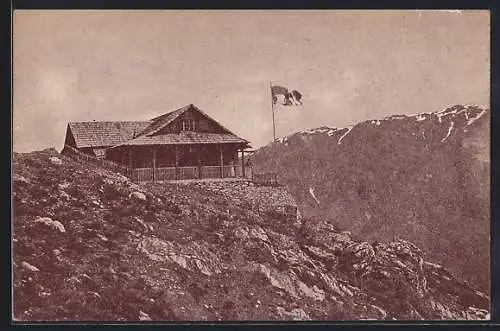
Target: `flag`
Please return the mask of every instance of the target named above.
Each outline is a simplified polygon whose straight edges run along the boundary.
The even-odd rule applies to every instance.
[[[279,95],[283,95],[284,99],[284,103],[281,104],[285,106],[302,105],[301,98],[302,98],[302,94],[298,91],[294,89],[294,90],[290,91],[286,88],[278,85],[271,85],[271,91],[273,104],[276,104],[278,100],[277,96]]]

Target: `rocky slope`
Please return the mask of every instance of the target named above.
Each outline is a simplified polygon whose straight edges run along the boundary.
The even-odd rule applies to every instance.
[[[489,301],[487,296],[455,278],[444,268],[427,260],[424,253],[413,244],[405,240],[371,243],[356,240],[347,232],[340,232],[328,221],[290,220],[271,210],[254,208],[246,189],[235,184],[223,187],[213,184],[158,184],[136,185],[119,175],[88,165],[83,165],[58,154],[54,149],[13,156],[13,315],[16,320],[105,320],[109,321],[156,320],[269,320],[422,319],[488,319]]]
[[[490,210],[489,143],[489,109],[472,105],[458,105],[436,112],[413,115],[397,115],[378,120],[370,120],[345,128],[333,128],[323,127],[294,134],[261,149],[254,156],[253,161],[257,171],[276,169],[282,182],[288,185],[305,215],[311,218],[328,219],[341,229],[352,231],[353,235],[368,241],[392,240],[395,236],[414,242],[432,259],[443,264],[459,277],[466,279],[486,292],[489,291]]]

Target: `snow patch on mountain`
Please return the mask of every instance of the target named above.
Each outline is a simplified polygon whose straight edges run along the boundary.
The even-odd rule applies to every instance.
[[[453,120],[450,124],[450,125],[448,129],[447,135],[440,141],[443,142],[450,136],[450,135],[453,129],[454,125],[454,121]]]
[[[344,133],[338,138],[338,145],[342,144],[342,140],[347,136],[356,125],[364,123],[369,123],[376,126],[381,126],[382,121],[389,123],[395,120],[406,120],[419,122],[434,121],[437,117],[438,123],[447,123],[454,122],[453,126],[450,130],[450,135],[453,128],[458,129],[465,122],[467,127],[472,124],[489,111],[489,108],[473,104],[468,104],[464,105],[457,105],[449,107],[433,112],[424,112],[415,114],[395,115],[384,117],[386,118],[369,120],[355,124],[340,128],[324,126],[317,128],[311,128],[298,132],[298,134],[314,135],[315,134],[325,134],[331,137],[342,132]],[[295,134],[289,136],[280,138],[277,141],[288,146],[289,140],[287,140]]]
[[[308,130],[304,130],[299,133],[308,134],[312,134],[316,133],[318,129],[306,129]]]
[[[480,118],[486,111],[487,107],[473,104],[468,104],[466,105],[449,107],[437,112],[433,113],[438,119],[439,123],[442,123],[442,117],[452,116],[452,118],[456,118],[459,115],[463,114],[465,118],[468,122],[467,126],[471,124],[475,121],[469,118],[474,115],[474,113],[482,109],[479,114],[476,118]]]
[[[385,118],[385,119],[392,120],[398,120],[405,119],[408,117],[405,115],[392,115],[390,116]]]
[[[279,137],[278,142],[283,143],[287,142],[287,141],[289,137],[287,136],[285,136],[280,138]]]
[[[486,113],[486,110],[482,110],[477,116],[468,120],[467,125],[468,126],[472,124],[480,118]]]
[[[349,126],[347,129],[347,131],[339,138],[338,143],[340,146],[341,142],[346,135],[347,137],[347,134],[349,134],[353,128],[353,126]]]
[[[337,128],[323,127],[319,127],[321,128],[309,129],[305,130],[300,132],[300,133],[309,134],[322,133],[331,136],[338,131],[344,129],[342,128]]]
[[[334,133],[338,132],[338,131],[343,129],[344,128],[339,129],[335,128],[336,129],[332,129],[327,132],[328,136],[333,136]]]
[[[309,189],[309,192],[312,197],[316,202],[319,206],[320,204],[320,202],[315,195],[314,190],[311,186]]]

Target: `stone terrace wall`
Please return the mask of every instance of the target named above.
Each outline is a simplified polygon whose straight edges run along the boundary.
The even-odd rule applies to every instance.
[[[229,196],[233,199],[239,200],[243,203],[249,204],[254,212],[264,213],[267,212],[275,212],[295,222],[299,216],[297,205],[293,197],[286,187],[282,186],[260,186],[248,181],[220,182],[197,182],[192,184],[203,188],[214,193],[223,194]]]

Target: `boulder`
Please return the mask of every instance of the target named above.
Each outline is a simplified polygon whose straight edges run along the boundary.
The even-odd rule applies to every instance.
[[[148,227],[144,222],[144,221],[137,217],[134,217],[135,220],[140,224],[147,230],[149,229]]]
[[[307,286],[307,285],[300,281],[298,282],[299,286],[299,290],[305,295],[311,298],[316,301],[324,301],[325,297],[325,291],[319,288],[315,285],[311,288]]]
[[[209,276],[213,274],[220,274],[222,271],[217,257],[215,254],[208,252],[204,246],[200,246],[194,243],[182,249],[177,245],[171,242],[149,237],[144,237],[139,243],[137,247],[138,251],[142,252],[150,259],[157,262],[165,262],[172,263],[185,270],[192,272],[199,272],[205,275]]]
[[[471,320],[487,320],[491,319],[490,314],[487,310],[474,307],[468,307],[467,311],[465,312],[466,318],[466,319]]]
[[[266,233],[261,227],[257,226],[255,228],[251,228],[250,232],[249,234],[250,238],[267,242],[269,241],[269,239]]]
[[[62,160],[57,157],[50,157],[49,159],[52,164],[57,165],[62,165]]]
[[[33,272],[37,272],[40,271],[38,268],[24,261],[22,263],[21,261],[21,266],[26,269]]]
[[[66,200],[67,201],[71,200],[71,196],[67,193],[64,191],[60,191],[60,196]]]
[[[150,316],[146,313],[142,311],[139,311],[139,320],[144,321],[150,321],[152,320]]]
[[[66,182],[58,184],[59,189],[63,190],[69,188],[70,184]]]
[[[135,191],[133,192],[128,196],[139,200],[146,201],[146,195],[144,193],[137,191]]]
[[[262,264],[253,264],[248,268],[252,271],[257,272],[263,275],[269,282],[271,286],[285,291],[290,295],[295,298],[299,297],[295,284],[297,283],[297,279],[293,276],[286,273],[281,272],[273,268],[268,267]]]
[[[44,224],[48,226],[56,229],[63,233],[66,232],[65,228],[62,223],[58,222],[60,221],[55,221],[48,217],[39,217],[33,221],[35,222],[33,223],[40,223]]]
[[[247,240],[249,237],[248,228],[244,227],[238,227],[235,232],[235,236],[240,239]]]
[[[103,182],[106,184],[111,185],[115,184],[113,183],[115,182],[111,179],[107,178],[103,178]]]
[[[103,235],[98,233],[97,236],[98,237],[103,241],[108,241],[108,238]]]
[[[283,318],[287,320],[312,320],[309,316],[304,310],[300,308],[295,308],[291,310],[293,311],[287,311],[282,307],[277,307],[277,311],[279,315]]]
[[[24,177],[20,175],[16,174],[14,174],[13,177],[13,181],[15,182],[27,184],[29,183],[29,180],[28,180]]]

